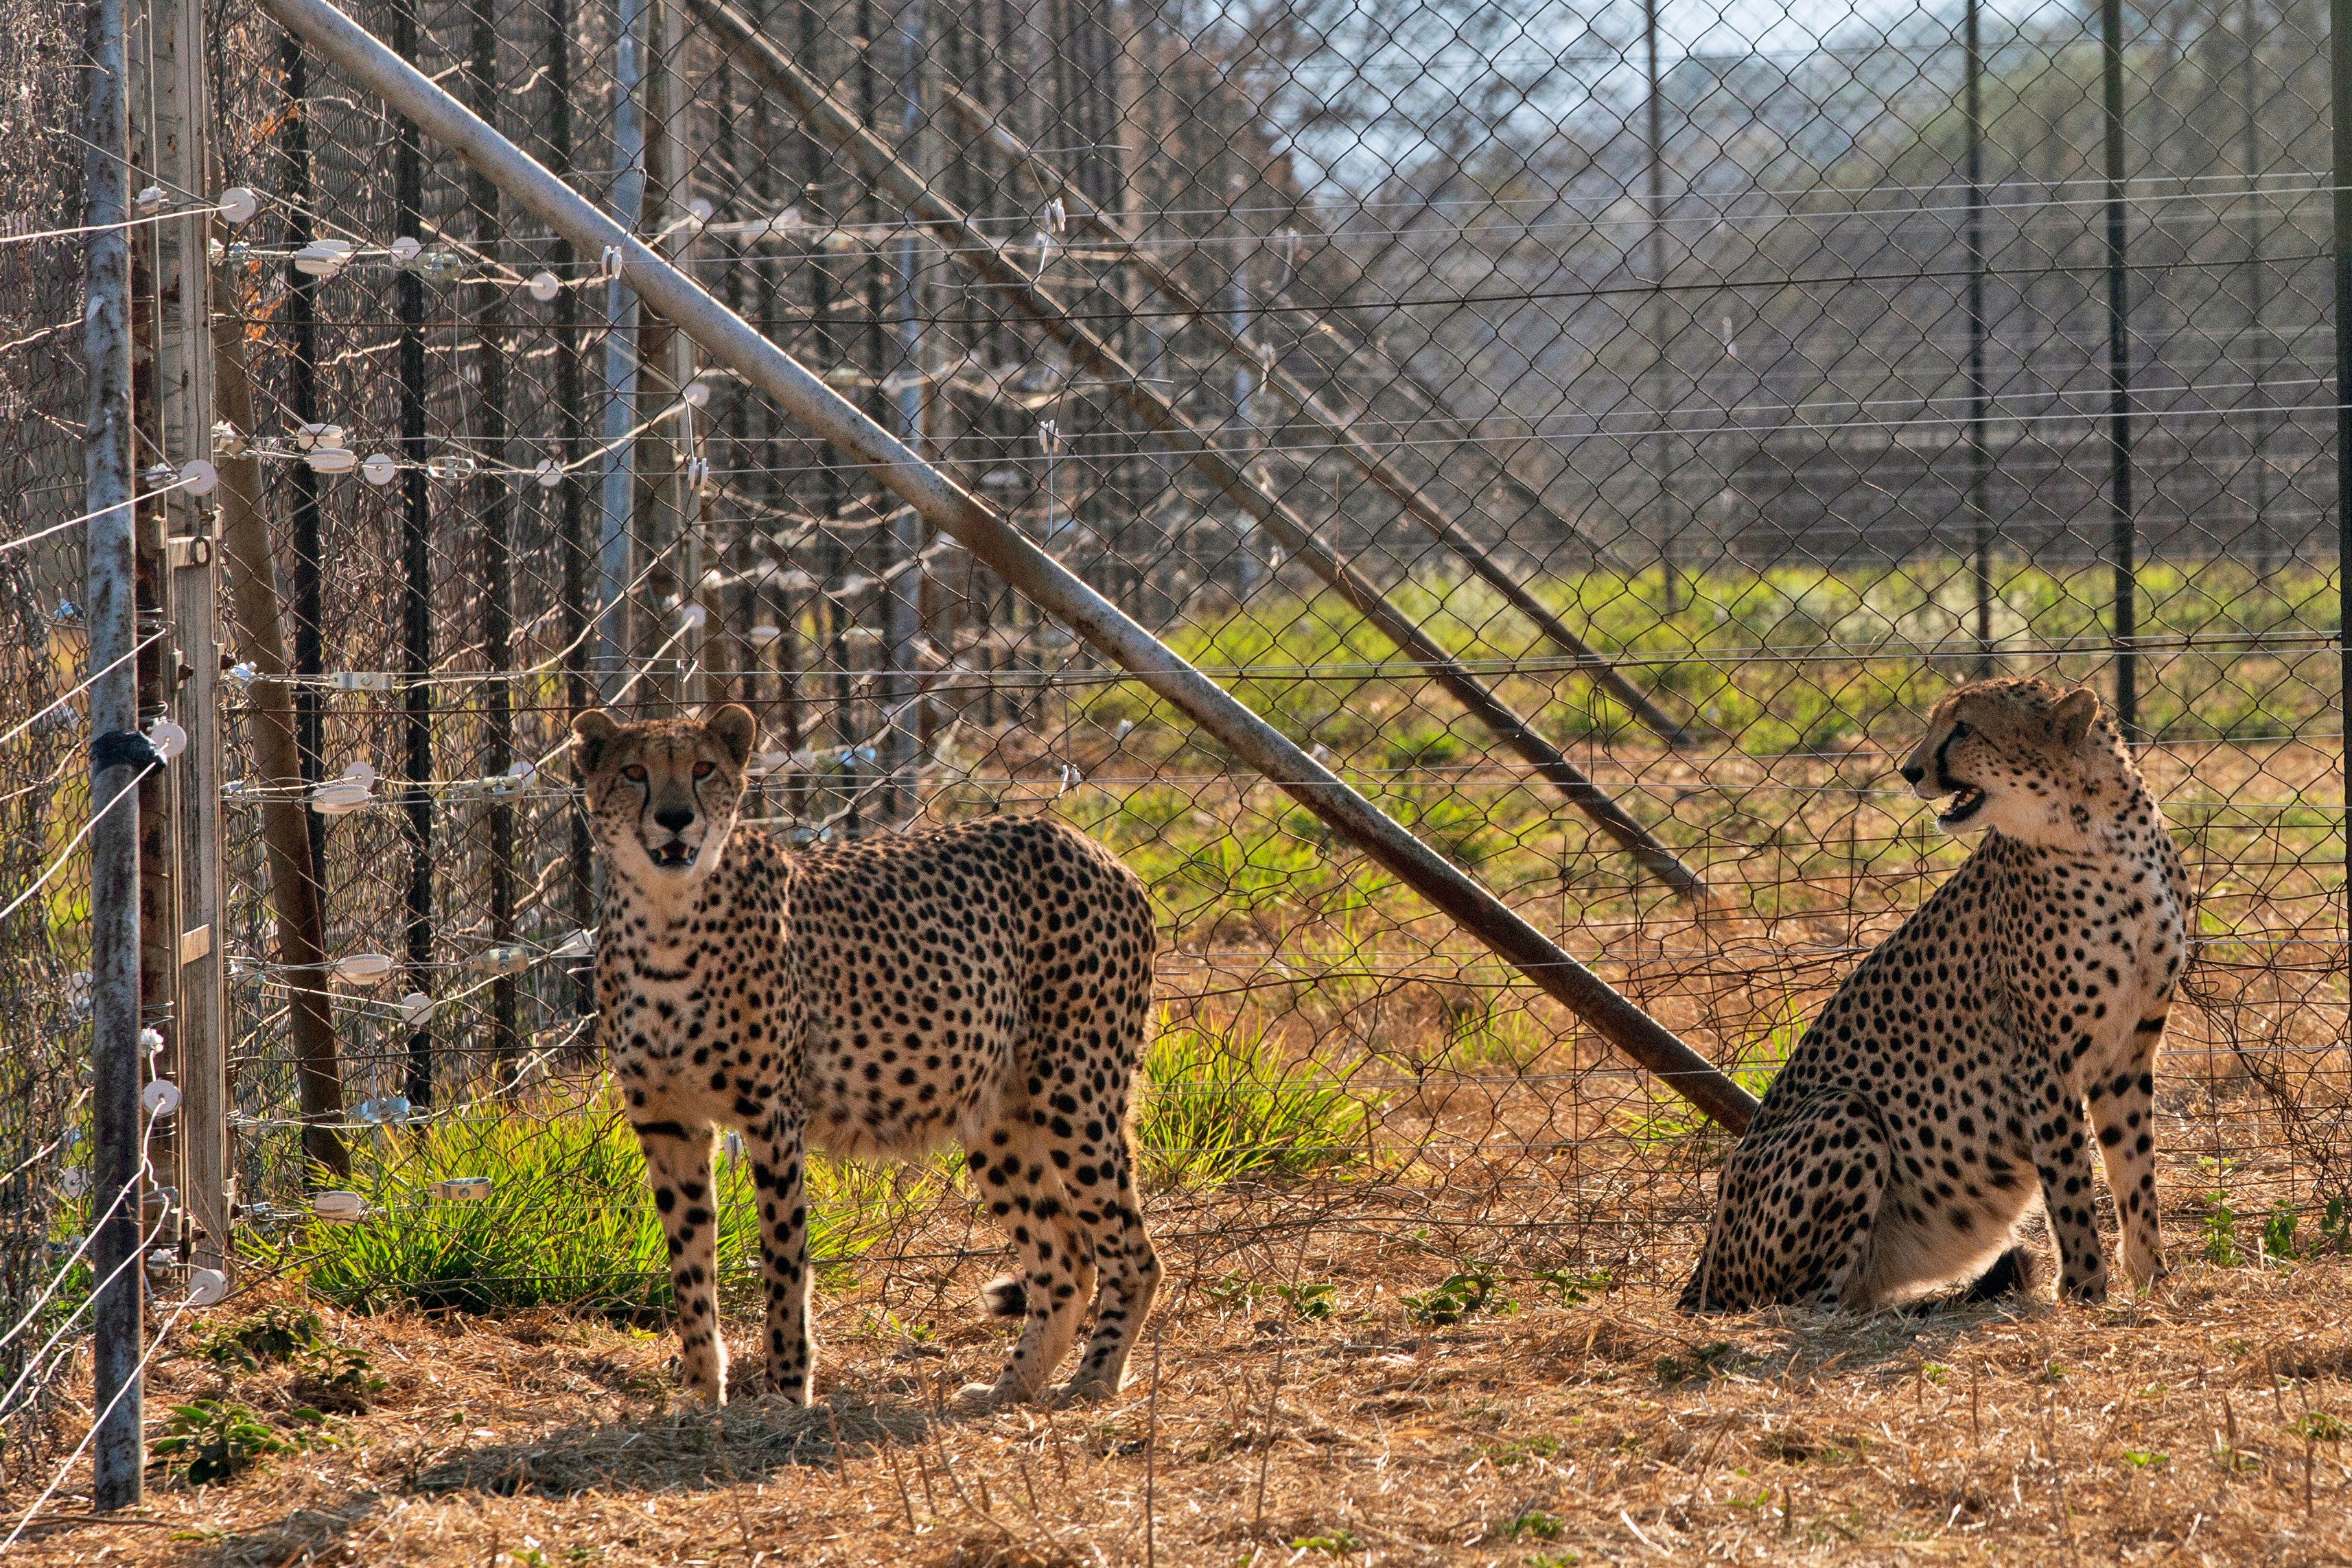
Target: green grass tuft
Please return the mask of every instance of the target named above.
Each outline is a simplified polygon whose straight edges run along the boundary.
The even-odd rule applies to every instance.
[[[373,1212],[356,1225],[313,1225],[286,1245],[313,1291],[348,1310],[378,1311],[396,1305],[476,1312],[554,1306],[587,1312],[624,1324],[657,1322],[673,1306],[665,1239],[644,1179],[644,1162],[634,1134],[606,1095],[541,1108],[484,1107],[354,1144],[350,1186],[366,1196]],[[749,1161],[722,1155],[715,1162],[719,1277],[755,1266],[760,1244]],[[811,1163],[811,1254],[834,1261],[865,1249],[877,1228],[874,1210],[856,1204],[853,1219],[826,1207],[845,1183],[835,1166]],[[430,1185],[453,1177],[488,1177],[490,1197],[472,1201],[435,1198]]]
[[[1137,1134],[1146,1181],[1160,1187],[1296,1177],[1346,1164],[1361,1155],[1370,1108],[1314,1062],[1286,1062],[1263,1035],[1249,1033],[1241,1022],[1220,1027],[1198,1020],[1163,1026],[1146,1054],[1146,1087]]]

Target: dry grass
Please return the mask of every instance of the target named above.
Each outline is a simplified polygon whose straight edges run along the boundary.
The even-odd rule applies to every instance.
[[[824,1403],[806,1413],[740,1401],[718,1419],[670,1397],[667,1341],[554,1317],[333,1319],[331,1331],[389,1377],[373,1407],[339,1421],[336,1444],[275,1458],[230,1485],[155,1488],[137,1521],[78,1523],[69,1492],[16,1552],[28,1563],[390,1563],[507,1568],[567,1563],[1270,1564],[1376,1562],[1517,1565],[1684,1559],[1873,1563],[1916,1560],[2293,1564],[2352,1562],[2352,1484],[2339,1436],[2352,1424],[2352,1349],[2343,1265],[2222,1270],[2194,1262],[2147,1301],[2088,1313],[2045,1305],[1836,1323],[1793,1312],[1694,1322],[1650,1286],[1563,1303],[1516,1281],[1517,1310],[1439,1328],[1413,1321],[1400,1294],[1430,1284],[1432,1265],[1408,1245],[1353,1242],[1340,1254],[1286,1239],[1280,1256],[1203,1250],[1178,1262],[1165,1312],[1119,1402],[1056,1414],[942,1415],[940,1392],[993,1367],[1001,1339],[967,1307],[939,1305],[929,1341],[903,1332],[918,1296],[885,1283],[824,1301]],[[224,1393],[222,1374],[189,1355],[162,1364],[150,1406]],[[1331,1316],[1302,1320],[1280,1297],[1237,1287],[1305,1279],[1338,1286]],[[283,1371],[233,1378],[226,1392],[268,1415],[296,1397]]]

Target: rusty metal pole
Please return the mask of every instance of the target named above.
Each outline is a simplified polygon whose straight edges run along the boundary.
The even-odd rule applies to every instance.
[[[627,285],[712,356],[876,478],[1044,610],[1058,619],[1429,901],[1585,1020],[1596,1032],[1732,1132],[1744,1131],[1758,1102],[1703,1057],[1554,943],[1465,873],[1425,844],[1062,566],[1004,519],[848,403],[832,388],[388,48],[328,0],[260,0],[265,9],[437,141],[488,174],[521,205],[585,252],[616,249]]]

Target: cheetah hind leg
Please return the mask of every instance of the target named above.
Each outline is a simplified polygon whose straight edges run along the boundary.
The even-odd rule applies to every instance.
[[[990,1311],[999,1316],[1024,1316],[1025,1326],[997,1383],[967,1385],[958,1392],[958,1403],[971,1409],[1045,1398],[1052,1375],[1075,1342],[1085,1291],[1092,1287],[1096,1272],[1093,1247],[1073,1213],[1066,1188],[1051,1157],[1046,1130],[1026,1110],[1007,1112],[970,1150],[967,1163],[993,1218],[1013,1240],[1020,1268],[1018,1274],[993,1281],[982,1292]]]
[[[1677,1305],[1684,1312],[1739,1312],[1772,1304],[1811,1306],[1823,1311],[1866,1310],[1874,1303],[1863,1299],[1874,1258],[1877,1214],[1892,1166],[1889,1149],[1866,1103],[1853,1095],[1841,1095],[1792,1108],[1768,1128],[1752,1129],[1727,1158],[1719,1184],[1718,1211],[1699,1264]]]
[[[1095,1325],[1078,1368],[1059,1396],[1065,1402],[1116,1394],[1124,1382],[1127,1364],[1156,1296],[1161,1268],[1140,1212],[1133,1146],[1122,1115],[1105,1150],[1080,1149],[1072,1186],[1077,1217],[1091,1240],[1102,1280],[1094,1304]]]

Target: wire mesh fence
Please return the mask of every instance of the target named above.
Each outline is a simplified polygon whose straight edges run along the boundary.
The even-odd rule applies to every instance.
[[[2134,735],[2201,893],[2194,1006],[2175,1014],[2163,1094],[2166,1207],[2174,1225],[2292,1245],[2347,1189],[2340,639],[2325,17],[2313,5],[1777,11],[1631,5],[475,0],[357,5],[352,16],[1032,538],[1745,1083],[1760,1090],[1821,999],[1963,853],[1892,776],[1942,689],[1978,672],[2088,682]],[[209,10],[214,306],[250,417],[212,436],[252,462],[281,632],[234,594],[226,690],[230,1086],[241,1247],[367,1301],[404,1278],[421,1300],[657,1311],[667,1290],[656,1228],[595,1076],[592,862],[562,744],[573,711],[746,701],[763,747],[746,815],[816,848],[981,813],[1045,810],[1094,832],[1145,878],[1162,919],[1161,1024],[1139,1135],[1163,1236],[1245,1243],[1347,1225],[1419,1234],[1434,1253],[1665,1277],[1685,1265],[1725,1139],[1500,959],[645,309],[604,257],[580,253],[239,0]],[[5,153],[44,205],[2,215],[0,392],[18,414],[8,531],[26,539],[80,511],[68,139],[12,134]],[[11,915],[10,1181],[0,1286],[18,1312],[74,1226],[76,906],[70,873]],[[27,885],[85,810],[70,706],[43,709],[85,674],[59,601],[74,591],[71,528],[0,556],[13,618],[9,886]],[[829,1170],[820,1252],[937,1277],[994,1238],[971,1225],[952,1166]],[[266,819],[297,802],[322,911],[316,957],[289,958]],[[13,32],[1,47],[58,104],[71,92],[71,40]],[[299,781],[260,762],[281,691]],[[360,1193],[365,1218],[314,1222],[321,1183]],[[331,1023],[332,1059],[304,1054],[304,1017]]]

